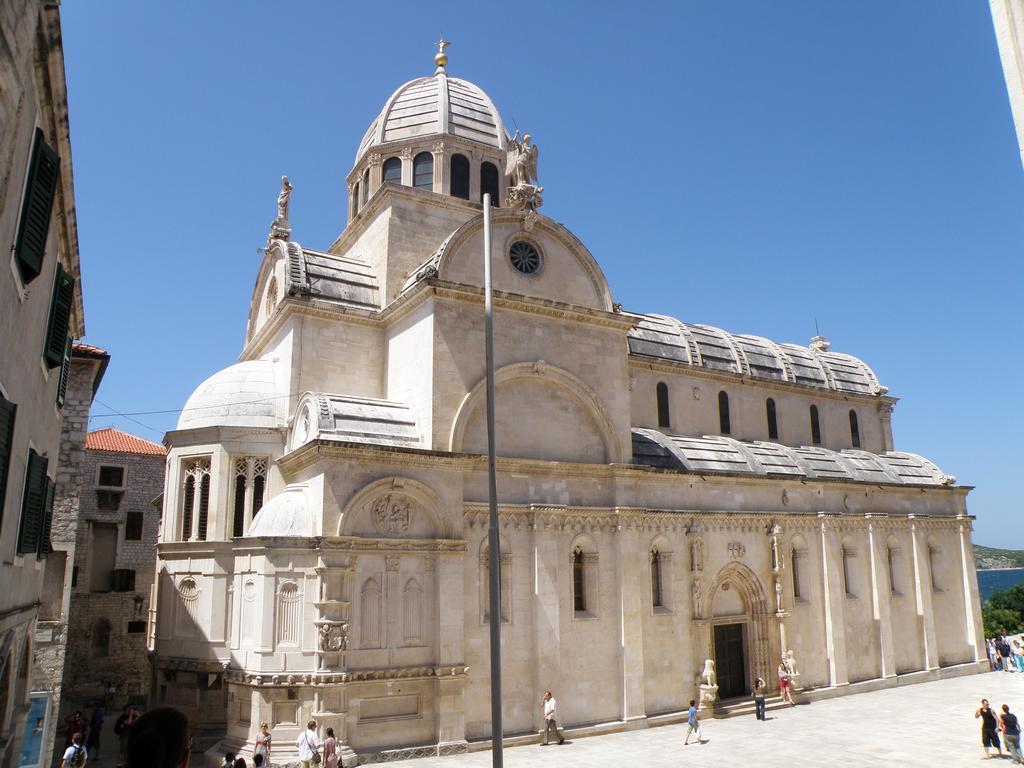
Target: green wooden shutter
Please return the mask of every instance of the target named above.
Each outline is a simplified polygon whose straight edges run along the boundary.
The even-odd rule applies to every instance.
[[[68,336],[66,342],[65,350],[61,368],[56,401],[58,408],[63,408],[69,379],[71,365],[72,339]]]
[[[7,484],[14,434],[15,419],[17,408],[16,404],[7,400],[0,396],[0,526],[2,526],[3,515],[5,503]]]
[[[45,509],[47,486],[46,472],[48,460],[30,449],[26,472],[22,514],[17,546],[18,553],[36,553],[39,548],[39,540]]]
[[[46,478],[46,489],[44,509],[41,523],[37,556],[45,558],[52,550],[51,541],[50,537],[53,513],[53,509],[56,483]]]
[[[60,157],[45,142],[42,130],[37,128],[35,134],[15,248],[16,263],[23,281],[26,285],[37,277],[41,272],[55,193],[59,178]]]
[[[49,368],[55,368],[62,365],[67,344],[67,339],[74,293],[75,280],[64,271],[62,266],[58,264],[50,310],[49,325],[44,353],[44,358]]]

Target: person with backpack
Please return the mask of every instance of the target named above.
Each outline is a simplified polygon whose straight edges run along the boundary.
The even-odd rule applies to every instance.
[[[1001,706],[1002,713],[999,719],[1003,734],[1004,743],[1011,758],[1014,764],[1020,764],[1024,763],[1020,747],[1020,725],[1016,716],[1011,713],[1007,704]]]
[[[88,754],[86,748],[82,745],[83,738],[81,733],[75,733],[72,737],[72,744],[66,748],[61,764],[61,768],[84,768],[88,759]]]

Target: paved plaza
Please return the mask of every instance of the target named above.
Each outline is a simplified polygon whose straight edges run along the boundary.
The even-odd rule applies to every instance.
[[[705,721],[704,730],[705,744],[683,746],[685,725],[674,725],[579,739],[560,747],[531,745],[506,749],[504,755],[507,768],[626,766],[633,768],[649,768],[710,765],[817,767],[833,764],[847,766],[963,766],[980,764],[980,725],[972,713],[984,696],[996,707],[1006,702],[1012,710],[1024,713],[1024,674],[995,672],[832,699],[768,713],[768,721],[761,723],[750,717]],[[487,751],[452,757],[411,760],[388,764],[407,768],[483,768],[491,765],[491,753]],[[986,764],[1010,765],[1009,759]]]

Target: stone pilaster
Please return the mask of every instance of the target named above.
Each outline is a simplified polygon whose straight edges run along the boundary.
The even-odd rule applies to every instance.
[[[843,610],[844,590],[841,567],[840,543],[838,533],[830,520],[832,513],[819,512],[818,516],[820,521],[820,539],[822,570],[822,584],[825,631],[825,646],[829,651],[828,668],[830,685],[835,687],[848,685],[846,642]]]
[[[927,543],[920,540],[921,534],[916,523],[914,515],[909,515],[911,527],[912,556],[914,580],[914,590],[916,611],[921,620],[922,642],[924,653],[924,669],[929,670],[939,668],[937,645],[932,596],[932,584],[928,560]]]
[[[876,524],[872,523],[869,514],[868,531],[868,544],[870,563],[871,593],[873,618],[878,628],[880,647],[880,677],[884,678],[896,676],[895,665],[893,632],[891,616],[891,586],[889,581],[887,548],[883,532],[877,529]]]
[[[533,531],[533,541],[535,570],[534,579],[536,592],[534,602],[534,616],[535,646],[538,650],[537,656],[535,690],[538,698],[544,690],[558,691],[562,688],[561,658],[560,653],[562,647],[560,625],[559,591],[560,587],[558,563],[560,562],[556,531],[548,526],[544,519],[545,515],[537,515],[537,522]],[[542,712],[538,706],[534,711],[534,729],[539,730],[542,726]],[[568,600],[571,593],[567,593]]]
[[[650,584],[650,561],[644,562],[642,555],[646,549],[640,539],[640,535],[634,528],[621,530],[615,540],[617,544],[621,608],[620,613],[620,629],[622,640],[621,671],[622,681],[622,719],[626,722],[642,719],[646,714],[644,676],[644,654],[643,613]]]
[[[972,527],[971,516],[960,515],[958,528],[962,585],[963,585],[966,634],[966,641],[971,648],[976,661],[986,660],[987,656],[984,645],[984,632],[980,612],[980,598],[976,574],[976,567],[970,534]]]
[[[437,555],[436,576],[436,604],[439,608],[438,617],[438,659],[440,668],[464,668],[464,562],[465,556],[463,552],[442,552]],[[439,675],[437,679],[437,741],[439,745],[455,745],[466,744],[464,692],[466,677],[464,673],[458,674]]]

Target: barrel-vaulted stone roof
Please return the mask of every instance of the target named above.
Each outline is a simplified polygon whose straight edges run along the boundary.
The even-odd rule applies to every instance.
[[[777,343],[761,337],[743,334],[733,334],[709,325],[685,323],[674,318],[661,315],[643,315],[628,337],[630,354],[663,359],[700,368],[844,392],[871,395],[881,395],[887,392],[870,368],[858,358],[814,346],[808,347],[787,343]]]
[[[723,436],[690,437],[670,435],[657,430],[636,428],[632,432],[633,460],[637,464],[660,468],[711,474],[735,474],[768,477],[788,477],[798,479],[832,479],[876,484],[949,486],[955,483],[955,478],[942,472],[934,463],[919,455],[902,452],[875,454],[858,450],[835,451],[819,447],[792,447],[766,442],[746,442]]]
[[[287,242],[287,264],[288,294],[308,296],[368,309],[377,309],[379,305],[379,283],[369,264],[358,259],[308,249],[295,242]]]
[[[309,392],[303,396],[297,408],[296,430],[305,430],[305,434],[292,441],[294,447],[314,439],[330,439],[367,444],[417,448],[423,445],[415,417],[408,405],[393,401],[343,395]],[[306,413],[310,414],[309,425],[306,424]]]

